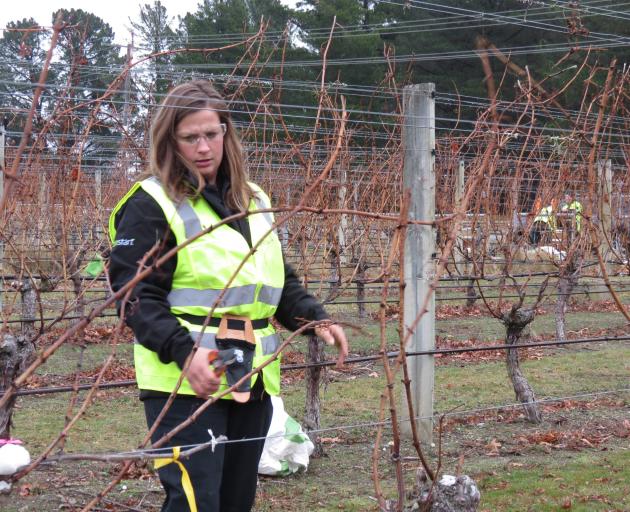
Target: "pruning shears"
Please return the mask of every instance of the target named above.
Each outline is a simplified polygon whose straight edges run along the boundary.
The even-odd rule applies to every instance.
[[[223,374],[228,366],[234,363],[237,359],[237,355],[234,349],[228,349],[222,350],[212,349],[208,354],[208,361],[213,370],[215,374],[219,376]]]

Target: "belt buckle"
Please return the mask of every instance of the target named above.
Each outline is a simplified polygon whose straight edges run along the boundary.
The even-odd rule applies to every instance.
[[[250,318],[243,316],[224,314],[221,318],[217,334],[217,338],[226,339],[233,339],[247,342],[253,345],[256,343],[252,323]],[[238,329],[230,326],[230,320],[235,321],[242,322],[244,328]]]

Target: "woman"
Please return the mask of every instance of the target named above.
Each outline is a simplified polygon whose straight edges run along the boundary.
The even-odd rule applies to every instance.
[[[329,318],[321,305],[302,287],[292,268],[284,263],[276,233],[266,236],[274,218],[266,212],[235,219],[199,237],[137,284],[125,308],[125,320],[135,333],[134,357],[137,379],[148,423],[152,427],[189,358],[190,363],[176,399],[152,436],[154,442],[193,414],[213,394],[222,391],[275,352],[279,342],[269,318],[274,317],[289,330],[296,330],[304,320],[324,320]],[[241,211],[270,208],[269,198],[255,185],[248,182],[242,148],[224,100],[207,81],[193,81],[176,86],[167,95],[153,119],[148,177],[133,186],[114,209],[110,218],[110,233],[113,243],[109,271],[113,290],[117,290],[136,275],[140,261],[147,265],[197,232]],[[264,440],[219,444],[214,451],[203,450],[182,461],[190,477],[195,497],[186,496],[179,464],[167,464],[158,470],[166,495],[162,511],[174,511],[238,512],[251,510],[255,496],[258,464]],[[273,413],[269,396],[279,394],[280,363],[276,360],[225,398],[209,406],[192,425],[177,433],[170,442],[173,447],[208,442],[208,429],[231,440],[265,437]],[[314,328],[326,343],[337,345],[341,363],[349,350],[343,329],[337,324]],[[208,363],[219,349],[229,364],[224,375]],[[203,324],[210,312],[213,316],[204,330]]]

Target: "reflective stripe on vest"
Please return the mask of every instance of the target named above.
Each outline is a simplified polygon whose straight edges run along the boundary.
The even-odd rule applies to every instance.
[[[256,289],[256,285],[243,285],[245,286],[233,287],[224,290],[218,290],[204,289],[204,290],[185,288],[172,290],[168,295],[169,304],[173,307],[190,306],[213,307],[227,307],[254,303]],[[217,302],[222,293],[223,295],[219,304]]]
[[[263,285],[260,290],[258,297],[258,301],[268,304],[277,306],[280,301],[282,293],[282,288],[276,288],[268,286]]]
[[[280,345],[280,340],[277,334],[275,333],[268,336],[265,336],[260,339],[263,355],[271,355],[277,350]]]
[[[224,294],[223,290],[213,290],[207,289],[203,290],[187,288],[176,289],[169,292],[168,297],[169,304],[173,307],[192,306],[209,307],[207,308],[217,307],[221,308],[251,304],[255,302],[256,285],[243,285],[245,286],[227,288]],[[278,288],[262,285],[257,298],[259,302],[274,306],[278,306],[282,293],[282,288]]]
[[[200,348],[217,349],[216,338],[216,332],[207,332],[207,330],[203,332],[190,330],[190,335],[196,343],[201,334],[201,338],[199,344]],[[263,355],[272,355],[277,350],[280,345],[280,337],[275,333],[269,335],[260,337],[260,341]],[[134,343],[138,344],[137,340],[134,337]]]
[[[192,207],[188,202],[184,201],[177,206],[177,211],[184,223],[186,238],[191,238],[197,234],[202,231],[201,223],[199,218]]]

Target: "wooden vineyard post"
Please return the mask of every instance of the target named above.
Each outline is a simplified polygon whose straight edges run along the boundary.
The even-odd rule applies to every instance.
[[[404,155],[403,188],[411,193],[409,209],[410,220],[431,221],[435,219],[435,85],[430,83],[405,87],[403,94],[404,116],[403,137]],[[425,225],[408,225],[405,243],[404,268],[405,283],[403,320],[406,332],[420,313],[419,308],[430,289],[435,269],[436,245],[434,227]],[[411,383],[412,401],[420,439],[429,444],[432,439],[433,421],[434,355],[426,355],[407,358]],[[406,348],[408,352],[433,350],[435,346],[435,303],[433,295],[424,314],[415,328]],[[404,395],[402,399],[404,415],[409,419],[407,403]],[[401,426],[404,432],[411,433],[409,421],[404,421]]]

